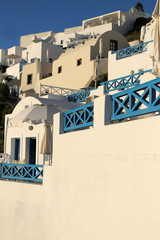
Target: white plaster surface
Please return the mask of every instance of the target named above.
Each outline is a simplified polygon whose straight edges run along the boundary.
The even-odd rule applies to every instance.
[[[60,114],[54,115],[54,143],[53,166],[44,166],[44,180],[43,185],[6,181],[0,181],[0,233],[0,240],[12,239],[19,240],[21,239],[28,240],[32,239],[37,240],[78,240],[82,239],[103,240],[109,239],[120,240],[159,240],[160,232],[159,224],[160,220],[160,173],[160,150],[159,146],[160,116],[154,116],[147,118],[114,124],[104,125],[104,109],[109,105],[109,101],[110,96],[95,98],[95,123],[100,120],[101,124],[97,124],[87,130],[82,130],[61,134],[59,134],[60,128]],[[108,115],[110,114],[110,109],[107,109]],[[105,102],[108,102],[106,107]]]

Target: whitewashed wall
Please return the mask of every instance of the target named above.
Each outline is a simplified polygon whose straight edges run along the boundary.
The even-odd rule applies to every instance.
[[[87,130],[81,130],[69,133],[59,134],[60,115],[56,114],[54,120],[54,146],[53,167],[44,166],[44,180],[43,185],[6,181],[1,181],[0,188],[0,203],[1,239],[14,239],[19,240],[23,237],[24,240],[32,239],[37,240],[60,240],[64,239],[69,240],[89,239],[96,240],[104,240],[108,239],[121,240],[136,240],[149,239],[159,240],[160,230],[159,226],[160,218],[159,214],[160,208],[160,153],[158,132],[160,131],[160,116],[155,116],[148,118],[108,125],[104,125],[104,108],[110,117],[110,96],[95,99],[95,116],[94,127]],[[108,104],[105,108],[105,102]],[[107,124],[109,122],[106,117]]]
[[[6,69],[6,73],[9,75],[11,75],[18,79],[20,79],[20,69],[21,65],[22,64],[19,63],[15,64],[11,66]]]
[[[153,69],[154,65],[154,61],[152,60],[151,55],[153,51],[153,42],[152,42],[148,44],[148,48],[147,51],[129,56],[121,59],[117,59],[117,57],[116,53],[112,54],[111,50],[108,54],[108,76],[109,80],[110,80],[121,77],[126,75],[130,75],[132,70],[133,71],[136,73],[140,71],[141,70],[145,71],[146,70]]]
[[[47,62],[47,48],[48,50],[48,58],[52,58],[54,60],[58,58],[61,54],[62,53],[62,49],[59,47],[52,44],[47,43],[43,42],[35,43],[33,42],[32,44],[28,46],[26,50],[23,51],[22,55],[23,59],[27,59],[28,57],[28,61],[30,64],[31,59],[35,58],[39,58],[42,62]]]

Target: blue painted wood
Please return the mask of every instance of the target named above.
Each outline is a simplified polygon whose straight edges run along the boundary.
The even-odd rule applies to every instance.
[[[88,90],[72,94],[68,95],[68,101],[79,102],[83,102],[87,99],[85,98],[89,96],[91,91],[96,89],[90,89],[92,90]]]
[[[105,85],[105,92],[108,92],[118,90],[123,90],[127,88],[132,87],[136,85],[139,85],[140,83],[140,79],[139,81],[140,76],[146,73],[151,72],[152,72],[152,69],[149,70],[143,71],[141,71],[141,72],[130,75],[125,76],[123,77],[108,81],[101,83],[99,84],[104,85]]]
[[[3,163],[1,164],[2,168],[1,178],[11,179],[27,181],[42,182],[43,180],[43,165],[39,165],[21,164],[15,164],[7,163]]]
[[[141,53],[147,51],[148,44],[151,42],[153,42],[153,40],[146,42],[138,44],[139,45],[135,45],[131,47],[126,48],[116,51],[112,52],[113,54],[116,53],[117,55],[117,59],[120,59],[125,58],[131,56],[135,54]]]
[[[64,131],[74,130],[75,129],[82,128],[90,126],[93,126],[94,114],[94,103],[90,103],[78,108],[68,111],[64,113]]]
[[[154,112],[159,111],[160,111],[160,78],[156,79],[148,82],[119,93],[112,95],[113,104],[111,121],[112,120],[116,120],[123,119],[136,116]]]

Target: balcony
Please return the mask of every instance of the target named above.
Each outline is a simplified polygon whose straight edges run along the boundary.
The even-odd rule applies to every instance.
[[[140,53],[147,51],[148,47],[148,44],[154,41],[152,40],[147,42],[141,43],[140,44],[130,47],[126,48],[116,51],[112,52],[112,54],[115,54],[116,52],[117,59],[121,59],[124,58]]]
[[[68,95],[68,101],[79,102],[85,102],[87,96],[88,97],[89,96],[91,91],[96,89],[91,89],[93,90],[88,90],[72,94]]]
[[[3,179],[17,180],[24,181],[37,182],[42,183],[43,181],[43,165],[39,165],[23,164],[19,164],[5,163],[1,163],[1,172],[0,177]]]
[[[155,112],[160,110],[160,78],[156,79],[140,85],[117,94],[112,95],[113,106],[112,111],[112,115],[111,120],[118,120],[133,117],[142,115]]]
[[[101,85],[104,85],[105,87],[105,92],[107,93],[111,91],[119,90],[123,90],[127,88],[135,86],[140,84],[140,79],[139,81],[140,76],[146,73],[152,72],[152,69],[144,71],[142,71],[138,73],[133,74],[122,77],[112,80],[101,83]]]
[[[84,105],[84,106],[68,111],[64,113],[64,130],[65,132],[71,130],[80,129],[78,128],[83,128],[91,126],[93,126],[94,116],[94,104],[92,101],[92,103]]]
[[[67,96],[71,94],[79,92],[79,90],[74,89],[64,88],[52,86],[40,84],[40,97],[43,96],[50,94],[57,95]]]

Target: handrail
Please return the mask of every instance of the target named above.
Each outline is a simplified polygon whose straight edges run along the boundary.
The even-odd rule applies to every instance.
[[[1,163],[2,168],[1,173],[1,178],[11,179],[20,180],[28,181],[41,182],[43,181],[43,165],[39,165],[23,164],[19,164],[5,163]]]
[[[83,91],[76,93],[68,95],[68,101],[79,102],[83,102],[87,99],[85,98],[89,96],[91,91],[96,89],[91,89],[89,90]]]
[[[124,91],[123,92],[112,95],[113,106],[112,111],[112,115],[111,120],[116,120],[128,118],[144,114],[160,111],[160,78],[157,78],[157,79],[150,81],[140,85]]]
[[[68,111],[64,113],[64,131],[74,130],[75,129],[82,128],[86,127],[93,126],[94,116],[94,104],[92,101],[92,103],[84,105],[81,107]]]
[[[140,83],[140,79],[139,81],[140,76],[146,73],[151,72],[152,72],[152,69],[144,71],[141,71],[141,72],[129,75],[119,78],[108,81],[101,83],[99,84],[101,85],[105,85],[105,92],[113,91],[118,90],[125,90],[123,89],[131,87],[137,85],[141,84]]]
[[[57,95],[68,96],[70,94],[76,93],[80,91],[75,89],[63,88],[54,86],[44,85],[40,84],[40,94],[38,95],[43,96],[49,94],[53,94]]]
[[[148,44],[154,41],[152,40],[150,41],[144,42],[137,45],[132,46],[127,48],[122,49],[112,52],[112,54],[116,54],[115,53],[117,54],[117,59],[119,59],[134,55],[134,54],[141,53],[147,51]]]

